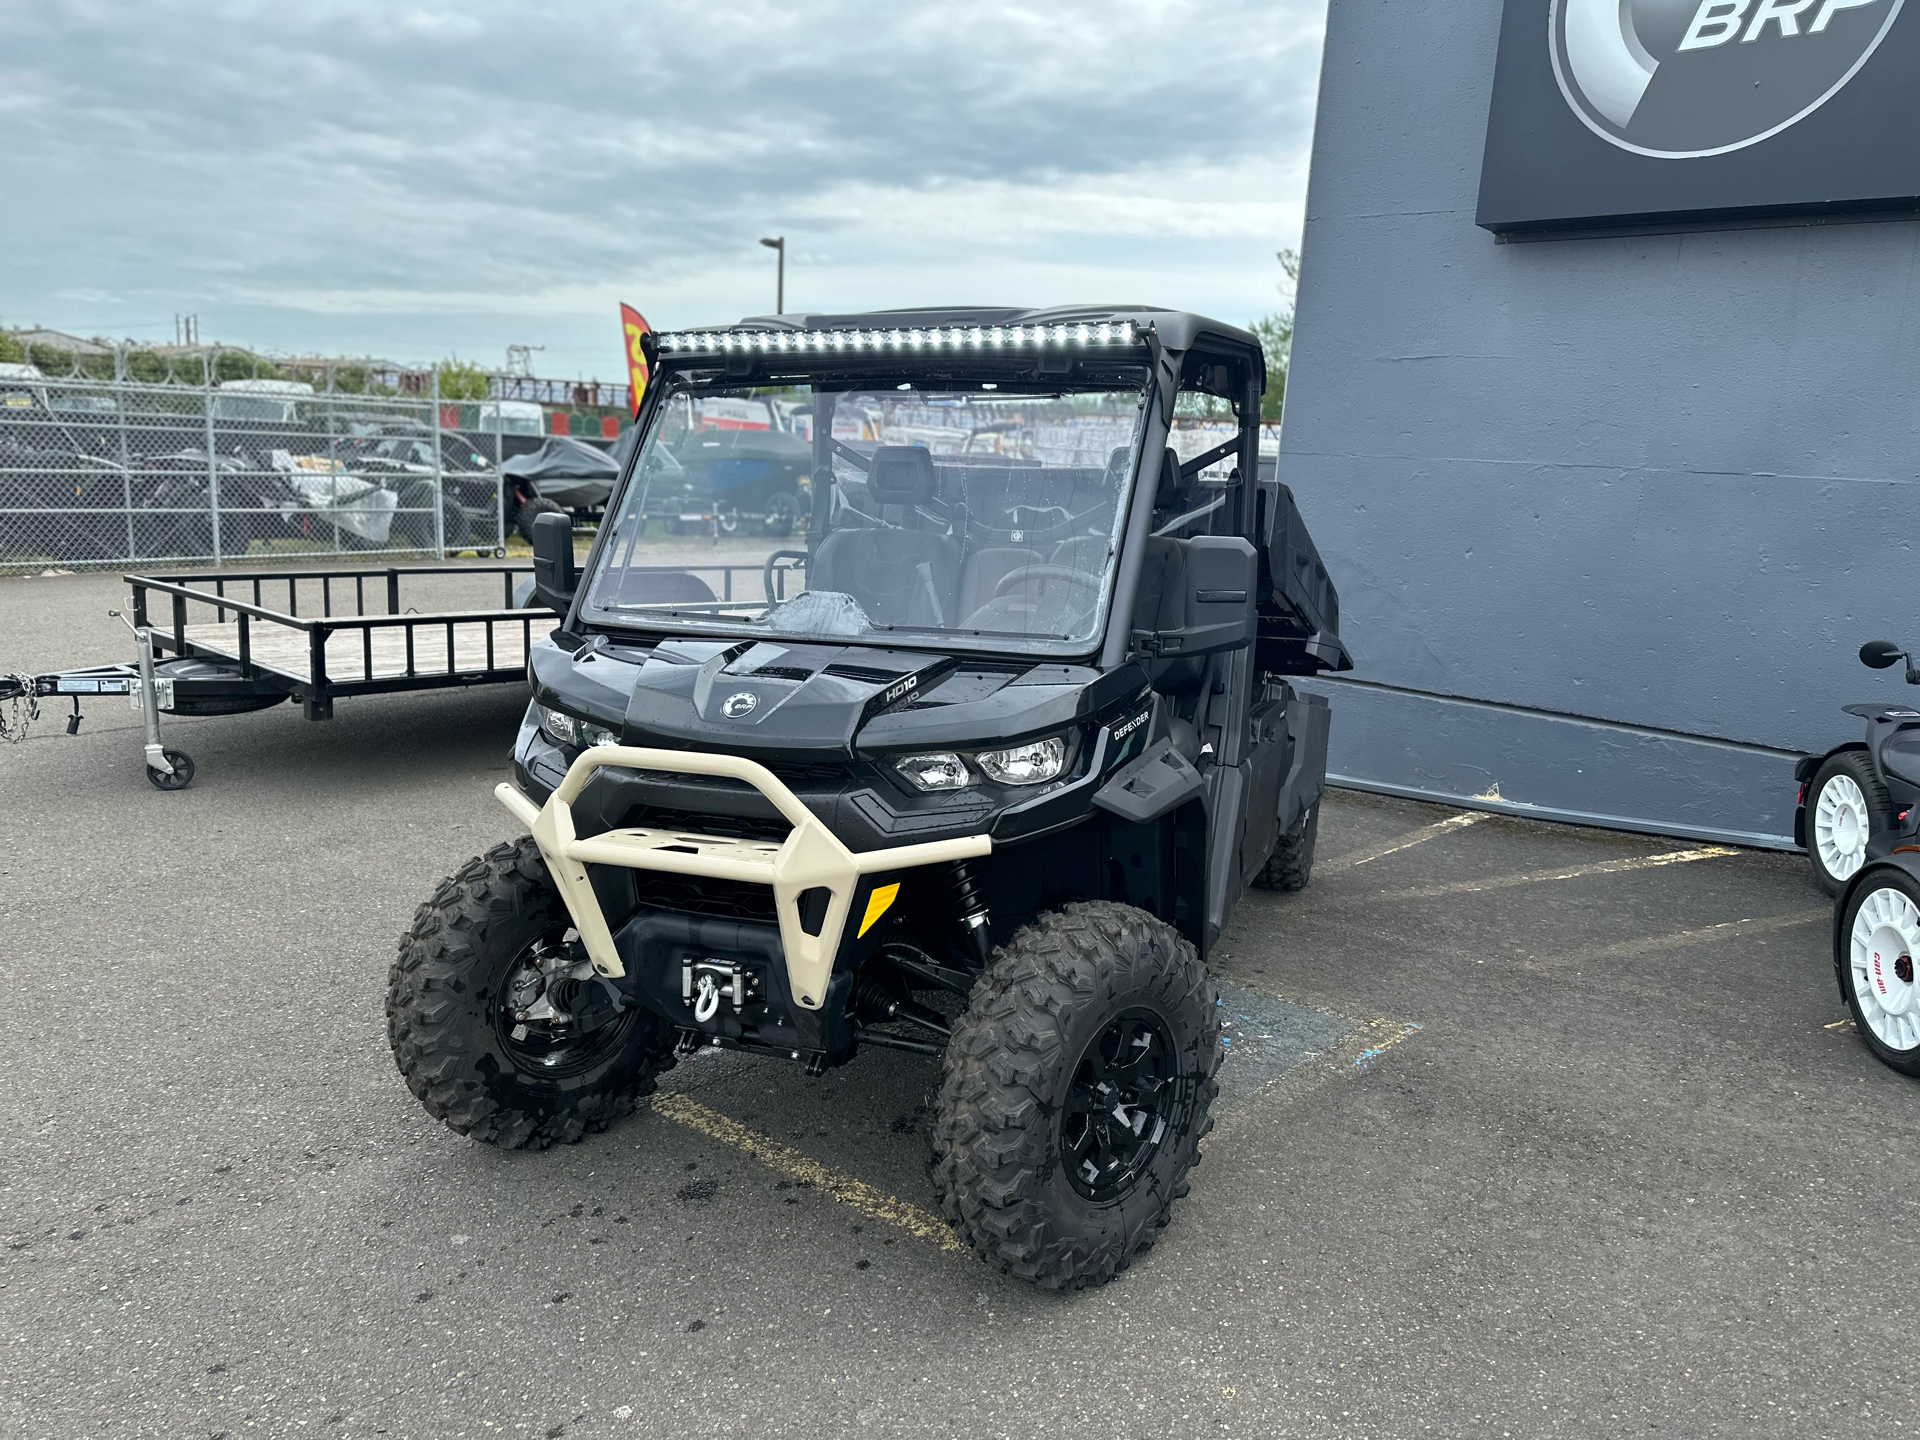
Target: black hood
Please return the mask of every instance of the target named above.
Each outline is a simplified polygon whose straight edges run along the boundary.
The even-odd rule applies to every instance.
[[[921,653],[807,643],[666,641],[657,646],[637,674],[625,717],[627,742],[723,749],[738,753],[802,750],[850,755],[860,728],[883,708],[900,703],[955,667],[953,659]]]
[[[623,691],[622,741],[658,748],[720,750],[772,761],[794,753],[851,758],[857,751],[948,746],[971,748],[1071,724],[1145,684],[1135,668],[1105,677],[1091,669],[1054,663],[986,662],[916,651],[810,642],[663,640],[645,652],[592,646],[572,658],[548,645],[536,646],[534,664],[542,695],[578,713],[604,715]]]

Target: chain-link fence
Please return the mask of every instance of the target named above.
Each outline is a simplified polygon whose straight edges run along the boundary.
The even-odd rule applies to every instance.
[[[221,377],[214,364],[201,365],[200,383],[135,378],[116,363],[117,379],[74,371],[57,377],[30,363],[0,364],[0,574],[59,568],[239,563],[354,553],[502,555],[518,501],[499,465],[512,452],[497,405],[443,401],[435,374],[421,395],[345,392],[302,380]]]

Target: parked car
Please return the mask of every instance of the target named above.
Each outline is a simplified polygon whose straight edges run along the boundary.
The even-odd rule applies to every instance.
[[[61,412],[51,405],[42,373],[31,364],[0,364],[0,551],[64,562],[115,558],[127,553],[127,508],[141,499],[124,466],[93,451]]]

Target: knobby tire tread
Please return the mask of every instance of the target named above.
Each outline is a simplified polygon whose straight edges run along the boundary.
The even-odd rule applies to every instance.
[[[1259,888],[1288,893],[1302,891],[1310,881],[1317,835],[1318,800],[1293,830],[1280,837],[1272,853],[1252,883]]]
[[[430,1115],[461,1135],[508,1149],[544,1149],[556,1143],[575,1143],[632,1113],[673,1059],[664,1044],[649,1048],[645,1028],[605,1072],[604,1083],[545,1094],[537,1107],[507,1103],[476,1074],[480,1057],[457,1019],[468,985],[485,970],[490,931],[505,923],[547,920],[562,908],[534,840],[527,837],[494,846],[442,881],[419,908],[390,968],[387,1004],[388,1037],[397,1065],[410,1089]]]
[[[940,1211],[980,1258],[1004,1273],[1049,1289],[1102,1285],[1149,1249],[1170,1219],[1172,1203],[1188,1193],[1187,1173],[1199,1160],[1198,1143],[1211,1128],[1221,1030],[1214,985],[1194,948],[1173,927],[1136,908],[1094,900],[1042,915],[1012,936],[977,983],[948,1045],[934,1128],[931,1176]],[[1152,1201],[1120,1227],[1073,1233],[1045,1201],[1058,1150],[1049,1092],[1079,1055],[1064,1053],[1076,1017],[1090,1007],[1108,1013],[1125,997],[1152,997],[1195,1020],[1196,1076],[1191,1104],[1170,1141],[1172,1164],[1149,1172],[1142,1182]]]

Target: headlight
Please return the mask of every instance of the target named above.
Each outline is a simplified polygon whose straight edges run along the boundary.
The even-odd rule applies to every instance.
[[[617,743],[618,736],[610,729],[581,720],[567,713],[546,705],[536,703],[541,730],[555,743],[570,748],[591,747]]]
[[[917,788],[924,791],[943,791],[961,789],[971,783],[971,776],[960,756],[948,751],[901,757],[893,762],[895,770]]]
[[[1066,753],[1065,738],[1057,736],[1005,749],[977,754],[975,760],[989,778],[1001,784],[1016,786],[1039,784],[1057,778],[1064,768]]]

